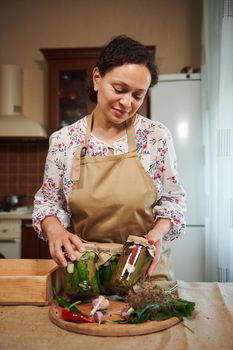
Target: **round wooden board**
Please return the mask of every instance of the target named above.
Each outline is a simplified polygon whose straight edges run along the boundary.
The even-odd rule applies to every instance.
[[[114,301],[110,300],[110,305],[105,315],[105,323],[100,324],[96,323],[78,323],[65,321],[61,316],[61,307],[55,302],[52,303],[49,310],[49,317],[52,322],[58,326],[68,331],[88,335],[110,337],[128,336],[148,334],[164,330],[175,325],[180,322],[180,319],[176,317],[161,321],[149,321],[139,324],[120,324],[107,322],[113,320],[120,320],[120,310],[124,307],[125,303],[121,301]],[[91,309],[91,304],[84,304],[82,305],[78,305],[78,308],[84,312],[89,313]]]

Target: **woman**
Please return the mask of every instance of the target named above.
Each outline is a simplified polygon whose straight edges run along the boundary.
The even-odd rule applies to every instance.
[[[170,252],[165,243],[179,236],[185,229],[183,213],[185,208],[185,194],[177,178],[175,155],[170,134],[165,126],[136,113],[142,104],[148,89],[156,84],[158,79],[156,67],[148,50],[140,43],[126,36],[117,36],[102,51],[96,66],[93,71],[93,88],[91,94],[92,99],[96,101],[96,106],[92,114],[54,133],[50,139],[50,147],[47,157],[43,184],[35,196],[33,219],[34,227],[42,238],[47,239],[52,258],[60,265],[65,267],[67,263],[63,251],[65,250],[71,260],[75,260],[74,250],[85,251],[81,238],[90,241],[124,243],[129,235],[145,235],[149,243],[155,245],[156,253],[147,275],[162,273],[171,279],[169,258],[160,258],[163,244],[163,257]],[[75,235],[67,230],[72,224]]]

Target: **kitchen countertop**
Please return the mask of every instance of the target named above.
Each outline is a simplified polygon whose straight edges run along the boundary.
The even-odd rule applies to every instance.
[[[41,350],[45,349],[54,350],[78,350],[76,349],[88,350],[92,349],[99,350],[117,350],[140,349],[153,350],[157,349],[176,350],[186,350],[191,349],[195,350],[204,349],[212,350],[216,349],[233,350],[233,283],[208,283],[188,282],[178,281],[179,291],[180,297],[196,302],[196,309],[192,317],[168,329],[152,334],[138,336],[120,337],[106,337],[88,336],[70,332],[60,328],[51,322],[48,317],[49,306],[40,307],[36,306],[0,306],[0,348],[3,350],[15,349],[13,350]]]
[[[27,219],[32,219],[32,208],[30,207],[20,207],[15,210],[9,211],[10,212],[1,211],[0,214],[0,220],[3,219],[7,219],[5,220],[12,219],[22,219],[20,220]]]

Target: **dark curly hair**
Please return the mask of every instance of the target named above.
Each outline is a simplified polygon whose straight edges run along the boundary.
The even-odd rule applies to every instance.
[[[129,63],[130,64],[141,64],[145,65],[148,69],[151,75],[151,80],[150,87],[154,86],[158,81],[158,72],[152,56],[148,49],[144,45],[133,39],[124,35],[119,35],[109,42],[101,51],[96,65],[98,68],[101,76],[103,76],[112,69],[119,66]],[[97,103],[97,92],[94,91],[93,84],[90,88],[90,98],[93,102]]]

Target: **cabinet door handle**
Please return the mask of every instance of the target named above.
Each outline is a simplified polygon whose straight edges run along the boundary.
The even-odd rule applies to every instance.
[[[0,243],[14,243],[19,241],[19,239],[17,238],[0,238]]]
[[[3,229],[2,228],[1,233],[7,233],[8,230],[7,229]]]

